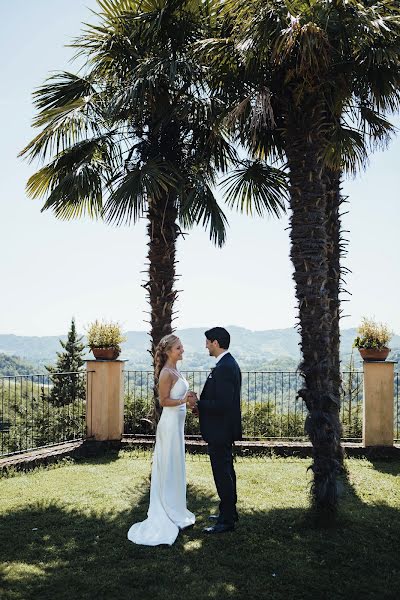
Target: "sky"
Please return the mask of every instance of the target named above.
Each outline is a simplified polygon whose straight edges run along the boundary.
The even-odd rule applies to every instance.
[[[141,286],[145,279],[147,245],[145,219],[132,226],[117,227],[86,219],[65,222],[57,220],[50,212],[40,213],[42,201],[29,199],[24,192],[27,179],[41,165],[29,164],[16,156],[37,132],[31,126],[34,113],[31,94],[54,70],[75,70],[70,61],[74,50],[65,46],[79,34],[83,22],[94,21],[90,9],[96,9],[96,0],[15,0],[11,3],[2,1],[3,31],[0,40],[0,73],[4,86],[0,95],[1,119],[0,163],[2,171],[0,197],[1,208],[0,235],[2,293],[0,297],[0,333],[23,335],[63,335],[68,329],[73,315],[82,334],[89,323],[97,318],[119,321],[125,330],[147,330],[148,308],[145,291]],[[280,219],[242,216],[225,208],[229,223],[227,244],[221,249],[212,246],[206,231],[196,228],[178,242],[177,252],[180,296],[176,304],[176,328],[238,325],[253,330],[279,329],[295,326],[297,312],[289,250],[288,215]],[[343,264],[353,272],[347,276],[347,288],[351,294],[344,295],[342,328],[356,327],[364,315],[387,323],[396,333],[400,333],[399,272],[400,226],[400,135],[391,144],[388,150],[373,154],[367,170],[355,179],[344,181],[343,192],[349,197],[342,223],[349,243]]]

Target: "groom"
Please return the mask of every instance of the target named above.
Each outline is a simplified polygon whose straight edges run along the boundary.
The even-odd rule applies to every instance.
[[[221,327],[215,327],[205,332],[206,340],[206,346],[210,356],[216,357],[216,366],[208,377],[198,401],[195,393],[190,393],[188,399],[193,411],[199,413],[200,428],[203,439],[208,443],[208,449],[215,483],[220,500],[218,516],[210,516],[216,519],[215,526],[203,529],[207,534],[221,533],[234,530],[234,525],[238,518],[236,507],[237,496],[236,491],[236,476],[233,464],[232,447],[233,441],[242,439],[240,400],[241,380],[241,371],[236,361],[228,351],[230,343],[230,335],[227,330]]]

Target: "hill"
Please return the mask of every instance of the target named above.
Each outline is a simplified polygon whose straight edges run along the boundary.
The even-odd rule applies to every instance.
[[[294,370],[299,362],[300,354],[299,346],[300,336],[295,328],[278,329],[261,331],[252,331],[243,327],[231,326],[228,328],[231,334],[231,350],[239,362],[243,370]],[[44,371],[44,365],[54,363],[56,354],[60,349],[59,338],[65,340],[67,336],[23,336],[0,334],[0,354],[11,360],[9,368],[19,374],[26,368],[25,372]],[[187,328],[177,332],[184,344],[185,351],[182,369],[207,369],[215,363],[205,350],[204,328]],[[122,346],[121,358],[129,360],[126,368],[140,370],[150,368],[149,341],[148,333],[141,331],[126,332],[127,340]],[[352,344],[356,334],[355,327],[341,330],[341,356],[343,367],[347,364],[352,350]],[[400,355],[400,336],[395,335],[391,342],[392,352],[390,358],[396,360]],[[354,356],[358,368],[362,363],[357,351]],[[92,357],[88,350],[87,358]],[[27,360],[30,364],[26,365]]]
[[[0,376],[11,376],[13,377],[26,374],[35,372],[35,367],[31,364],[27,362],[16,356],[11,356],[0,353]]]

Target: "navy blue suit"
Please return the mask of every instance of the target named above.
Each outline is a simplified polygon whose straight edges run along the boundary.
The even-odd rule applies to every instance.
[[[219,521],[232,526],[236,515],[236,476],[233,464],[232,447],[233,441],[242,439],[241,412],[240,404],[241,376],[240,368],[231,354],[227,353],[219,361],[207,379],[198,402],[200,426],[202,437],[207,442],[215,482],[220,501],[220,514]]]

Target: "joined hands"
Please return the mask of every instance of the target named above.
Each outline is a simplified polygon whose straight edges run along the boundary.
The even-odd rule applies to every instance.
[[[198,399],[197,395],[194,391],[189,391],[187,394],[186,398],[190,408],[195,415],[198,415],[199,413],[198,407],[196,403]]]

